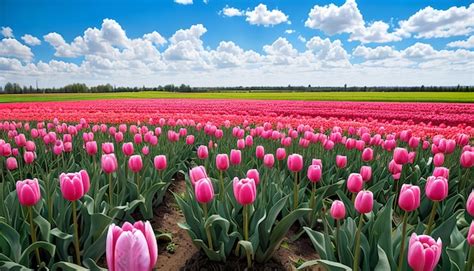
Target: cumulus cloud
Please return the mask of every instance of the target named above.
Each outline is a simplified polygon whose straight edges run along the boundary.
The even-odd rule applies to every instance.
[[[41,45],[41,41],[38,38],[33,36],[29,34],[26,34],[21,37],[21,38],[25,43],[31,46]]]
[[[5,38],[0,41],[0,56],[17,58],[18,59],[25,61],[31,61],[33,57],[33,53],[29,47],[22,44],[17,40],[13,38]]]
[[[474,36],[470,36],[467,40],[463,40],[451,42],[446,45],[449,47],[466,48],[474,48]]]
[[[193,4],[193,0],[174,0],[175,3],[184,5],[188,5]]]
[[[224,15],[224,16],[231,17],[238,16],[242,16],[244,15],[244,11],[242,11],[236,8],[227,6],[225,7],[224,7],[220,13]]]
[[[245,11],[246,21],[253,25],[262,25],[266,27],[276,25],[283,23],[289,23],[288,16],[281,11],[277,9],[269,10],[265,4],[260,4],[254,8],[254,10]]]
[[[296,32],[294,29],[288,29],[284,31],[286,32],[284,33],[288,34],[292,34]]]
[[[162,35],[155,31],[151,32],[153,33],[150,33],[143,35],[143,38],[146,40],[148,40],[157,45],[161,45],[166,44],[167,41],[166,40]]]
[[[8,27],[2,27],[0,32],[1,32],[2,35],[6,38],[13,38],[14,36],[13,37],[13,32],[12,28]]]
[[[469,34],[474,31],[474,3],[467,7],[452,7],[446,10],[441,10],[435,9],[429,6],[420,10],[406,20],[399,21],[399,28],[397,32],[406,37],[408,37],[414,34],[416,38],[435,38],[456,36]]]

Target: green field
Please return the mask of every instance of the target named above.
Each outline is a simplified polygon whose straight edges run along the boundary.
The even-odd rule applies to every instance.
[[[297,100],[320,101],[392,101],[415,102],[463,102],[470,103],[474,102],[474,92],[222,92],[190,93],[160,92],[125,92],[121,93],[99,93],[47,94],[8,94],[0,95],[0,103],[17,102],[54,101],[91,100],[104,99],[166,99],[170,98],[189,99],[248,99],[271,100]]]

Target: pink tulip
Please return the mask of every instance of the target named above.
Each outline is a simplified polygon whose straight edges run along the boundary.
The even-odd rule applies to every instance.
[[[373,194],[371,191],[361,190],[357,195],[355,199],[355,208],[358,212],[362,214],[369,213],[372,211],[373,205]]]
[[[335,200],[332,204],[330,210],[330,214],[332,218],[336,220],[340,220],[345,218],[346,214],[345,206],[343,202],[339,200]]]
[[[34,161],[35,157],[35,153],[30,151],[26,151],[23,156],[25,164],[32,164]]]
[[[132,171],[136,173],[140,171],[143,167],[143,163],[142,158],[140,155],[131,155],[128,161],[128,166]]]
[[[259,177],[259,173],[257,169],[250,169],[249,171],[248,169],[246,176],[248,177],[246,178],[253,179],[255,181],[255,185],[258,185],[260,181]]]
[[[321,170],[323,168],[322,164],[322,160],[320,159],[312,159],[312,165],[316,165],[320,166]]]
[[[97,142],[95,141],[87,141],[85,144],[86,153],[91,156],[95,155],[98,151]]]
[[[137,134],[134,135],[134,143],[137,145],[141,144],[143,140],[142,135],[137,133]]]
[[[232,149],[230,153],[230,163],[233,165],[239,165],[241,162],[241,151],[239,150]]]
[[[467,236],[467,238],[466,238],[469,245],[470,246],[474,246],[474,221],[472,221],[469,228]]]
[[[272,168],[274,164],[275,160],[273,154],[265,154],[263,161],[264,165],[268,168]]]
[[[16,158],[14,157],[8,157],[6,160],[6,165],[7,169],[11,171],[16,169],[18,168],[18,164]]]
[[[401,164],[397,164],[394,160],[391,160],[389,163],[388,168],[391,174],[393,175],[401,173],[402,169],[402,165]]]
[[[27,141],[25,147],[26,151],[34,152],[36,150],[36,146],[35,142],[31,141]]]
[[[134,146],[132,142],[127,142],[122,145],[122,151],[124,155],[129,156],[133,155],[134,151]]]
[[[186,138],[186,143],[187,145],[191,145],[194,144],[195,139],[194,135],[188,135]]]
[[[103,154],[101,160],[101,166],[103,171],[107,174],[109,174],[116,171],[118,168],[118,163],[114,153],[110,153],[112,154]]]
[[[209,154],[208,155],[208,150],[207,146],[203,145],[200,145],[197,150],[197,155],[199,159],[203,160],[207,158]]]
[[[460,158],[460,162],[461,166],[465,168],[469,168],[474,166],[474,151],[465,151],[461,154]]]
[[[194,184],[196,200],[200,203],[204,204],[210,202],[214,197],[214,191],[212,182],[209,178],[205,177],[207,178],[202,178],[199,180]]]
[[[280,161],[285,159],[286,157],[286,152],[285,148],[278,148],[276,151],[276,156],[277,160],[279,160]]]
[[[442,251],[442,242],[440,238],[436,241],[430,236],[426,235],[418,235],[415,233],[413,233],[409,240],[408,255],[408,263],[411,268],[415,271],[430,271],[434,270],[440,258]]]
[[[240,149],[244,149],[246,145],[245,142],[245,140],[243,139],[238,139],[237,142],[237,148]]]
[[[402,165],[408,163],[409,160],[408,153],[407,149],[398,147],[394,149],[393,159],[395,162],[396,163]]]
[[[62,141],[58,140],[57,140],[53,148],[53,153],[58,156],[59,155],[61,155],[64,150],[64,146]]]
[[[109,226],[106,242],[106,256],[108,269],[111,271],[148,271],[154,269],[158,258],[158,250],[155,235],[149,222],[137,221],[133,225],[126,221],[121,228],[113,224]]]
[[[236,176],[233,181],[233,190],[235,198],[239,204],[244,205],[252,204],[255,200],[256,196],[256,185],[254,180],[249,178],[241,179],[239,180]]]
[[[39,181],[35,178],[36,179],[28,179],[21,181],[17,181],[16,184],[16,190],[18,198],[19,201],[22,206],[33,206],[37,204],[41,198],[41,191],[38,182]]]
[[[114,152],[114,144],[109,142],[105,142],[107,143],[102,143],[102,152],[106,154],[109,154]]]
[[[208,178],[205,168],[202,166],[198,166],[189,170],[189,177],[192,184],[195,185],[195,183],[204,178]]]
[[[256,158],[261,159],[263,159],[265,154],[264,147],[260,145],[256,147]]]
[[[287,165],[289,170],[293,172],[298,172],[302,170],[303,166],[303,158],[301,155],[297,154],[292,154],[288,156],[287,161]]]
[[[218,154],[216,157],[216,167],[221,171],[226,171],[229,167],[229,158],[227,154]]]
[[[160,171],[165,170],[167,166],[167,157],[164,155],[159,155],[154,157],[154,165],[155,169],[159,170]]]
[[[348,190],[352,193],[357,193],[361,191],[363,187],[363,179],[360,173],[351,173],[348,178],[347,182],[347,186]]]
[[[336,166],[339,168],[345,168],[347,164],[347,158],[346,156],[338,155],[336,157]]]
[[[64,142],[64,152],[68,152],[66,153],[72,152],[73,148],[72,142]]]
[[[449,179],[449,169],[445,167],[435,167],[434,171],[433,172],[433,176],[438,177],[442,176],[443,177],[447,179]]]
[[[84,169],[79,172],[75,173],[63,173],[59,176],[60,184],[60,188],[63,196],[66,200],[73,201],[77,200],[81,198],[89,191],[90,185],[90,181],[88,173]]]
[[[364,182],[369,182],[372,176],[372,168],[369,166],[362,166],[360,170],[360,175],[361,175]]]
[[[418,137],[411,137],[408,143],[410,147],[410,148],[415,149],[419,146],[420,142],[420,138]]]
[[[142,150],[142,154],[146,156],[148,155],[150,151],[148,146],[143,146]]]
[[[362,159],[364,162],[368,162],[372,160],[373,158],[373,150],[370,148],[365,148],[362,153]]]
[[[314,183],[315,183],[319,182],[322,176],[322,170],[320,166],[318,165],[310,165],[308,168],[307,172],[307,176],[310,181]]]
[[[405,211],[410,212],[416,210],[420,205],[420,189],[418,186],[414,185],[407,184],[403,184],[400,191],[398,203],[401,209]]]
[[[114,138],[117,143],[122,142],[123,140],[123,133],[121,132],[117,132],[116,134],[115,132]]]
[[[253,145],[253,137],[251,135],[247,135],[249,136],[246,136],[245,141],[245,145],[250,147],[251,146]]]
[[[443,165],[444,161],[444,157],[445,158],[443,153],[438,153],[434,155],[433,162],[435,167],[439,167]]]
[[[434,201],[440,201],[444,200],[447,196],[449,191],[448,190],[448,183],[447,179],[441,176],[437,177],[433,176],[429,176],[426,183],[425,190],[426,196],[430,199]]]
[[[473,217],[474,217],[474,191],[471,191],[471,192],[469,196],[467,201],[466,208],[467,212]]]

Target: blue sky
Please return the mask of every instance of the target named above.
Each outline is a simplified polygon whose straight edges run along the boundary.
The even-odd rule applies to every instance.
[[[48,1],[0,0],[0,25],[3,34],[0,46],[0,84],[13,81],[28,85],[38,79],[45,86],[57,86],[78,81],[93,85],[110,82],[120,85],[154,85],[172,83],[183,83],[199,86],[272,85],[327,85],[441,85],[474,84],[474,37],[474,4],[470,1],[398,1],[352,0],[315,1],[242,1],[192,0],[126,1]]]

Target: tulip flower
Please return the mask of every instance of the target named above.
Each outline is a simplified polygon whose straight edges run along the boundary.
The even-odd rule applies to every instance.
[[[355,198],[355,194],[360,192],[362,190],[363,186],[363,179],[361,175],[362,174],[355,173],[351,173],[348,178],[347,183],[347,187],[350,192],[353,193],[353,201]]]
[[[362,166],[360,170],[360,175],[361,175],[364,182],[369,182],[372,176],[372,168],[369,166]]]
[[[255,181],[255,185],[258,185],[260,181],[259,173],[257,169],[249,169],[246,174],[247,178],[252,179]]]
[[[233,165],[239,165],[241,162],[241,151],[239,150],[232,149],[230,153],[230,163]]]
[[[10,171],[12,171],[18,168],[18,163],[15,157],[8,157],[6,160],[6,168]]]
[[[202,166],[198,166],[189,170],[189,177],[192,185],[193,185],[194,187],[195,183],[204,178],[208,178],[205,168]]]
[[[298,199],[299,187],[298,176],[298,172],[302,170],[303,166],[303,158],[301,155],[297,154],[292,154],[288,156],[287,161],[288,169],[293,172],[294,172],[294,177],[293,198],[293,210],[295,210],[298,206]]]
[[[356,234],[355,243],[354,262],[353,266],[353,270],[357,271],[359,269],[360,247],[360,237],[363,224],[363,214],[371,212],[373,207],[373,195],[371,191],[360,191],[357,195],[355,199],[355,208],[360,214],[358,226]]]
[[[156,170],[162,171],[166,169],[167,165],[167,159],[166,155],[159,155],[154,157],[154,166]]]
[[[339,236],[340,220],[345,218],[346,214],[345,206],[343,202],[339,200],[335,200],[332,204],[330,210],[330,214],[333,219],[336,220],[336,242],[335,244],[338,257],[342,257],[340,256],[339,245]]]
[[[445,167],[435,167],[434,171],[433,172],[433,176],[437,177],[441,176],[447,179],[449,179],[449,169]]]
[[[90,181],[88,173],[84,169],[79,172],[75,173],[62,173],[59,178],[61,191],[64,198],[72,202],[73,223],[74,229],[74,243],[76,259],[76,262],[79,266],[81,262],[80,257],[80,250],[78,229],[77,216],[76,201],[84,196],[88,191],[90,187]]]
[[[110,142],[105,142],[107,143],[102,143],[102,152],[106,154],[109,154],[114,152],[114,144]]]
[[[203,145],[200,145],[197,150],[197,155],[199,159],[203,160],[207,158],[209,154],[208,155],[208,150],[207,146]]]
[[[138,190],[140,190],[140,180],[139,173],[143,167],[143,163],[142,159],[140,155],[131,155],[128,161],[128,167],[131,171],[135,173],[136,185],[137,183]]]
[[[474,191],[471,191],[471,192],[469,196],[467,201],[466,208],[467,212],[473,217],[474,217]]]
[[[186,144],[189,145],[193,145],[195,140],[195,139],[194,135],[188,135],[186,138]]]
[[[467,264],[465,270],[471,270],[473,269],[474,261],[474,221],[472,221],[469,228],[466,239],[469,246],[469,255]]]
[[[474,166],[474,151],[465,151],[461,154],[460,158],[460,162],[461,166],[465,168],[469,168]]]
[[[223,201],[225,196],[225,187],[223,177],[223,172],[227,170],[229,167],[229,158],[227,154],[218,154],[216,157],[216,166],[219,170],[220,172],[220,187],[219,196],[221,201]]]
[[[207,203],[209,203],[214,197],[214,191],[212,182],[209,178],[205,177],[206,178],[202,178],[196,182],[194,186],[196,199],[201,205],[203,209],[204,214],[202,215],[205,221],[208,217],[208,210]],[[208,245],[210,250],[213,250],[212,236],[209,227],[206,227],[206,233],[208,241]]]
[[[440,238],[436,241],[430,236],[426,235],[418,235],[415,233],[413,233],[410,238],[409,242],[408,255],[408,263],[411,268],[415,271],[430,271],[434,270],[441,256],[442,252],[442,242]]]
[[[261,159],[263,159],[265,154],[265,151],[263,146],[260,145],[256,147],[256,158]]]
[[[28,179],[21,181],[16,181],[16,190],[19,202],[23,206],[29,207],[28,208],[31,239],[31,244],[36,243],[37,240],[36,235],[36,230],[34,225],[32,205],[33,206],[37,204],[41,198],[41,192],[37,178],[34,179]],[[38,266],[41,262],[40,258],[39,249],[35,248],[35,253]]]
[[[146,146],[143,146],[142,150],[142,154],[146,156],[149,154],[149,147],[145,145]]]
[[[109,195],[109,204],[112,205],[113,190],[112,175],[111,173],[115,172],[118,168],[118,163],[114,153],[110,153],[112,154],[103,154],[101,160],[101,166],[103,171],[107,174],[108,174],[108,178],[109,184],[108,183]]]
[[[90,156],[94,156],[98,151],[97,142],[95,141],[87,141],[85,144],[86,153]]]
[[[345,168],[347,164],[347,156],[337,155],[336,158],[336,166],[339,168]]]
[[[108,269],[111,271],[149,271],[155,269],[158,256],[158,250],[155,235],[149,222],[137,221],[133,225],[126,221],[121,228],[113,224],[109,226],[106,242],[106,256]]]
[[[437,167],[441,167],[443,165],[445,158],[443,153],[437,153],[434,155],[433,162],[434,166]]]
[[[363,151],[361,156],[363,161],[366,162],[368,162],[372,160],[373,158],[373,150],[370,148],[365,148]]]
[[[276,151],[276,156],[277,160],[281,160],[280,161],[285,159],[286,157],[286,152],[285,148],[278,148]]]
[[[263,161],[265,167],[270,168],[272,168],[274,164],[275,160],[273,154],[265,154]]]
[[[405,246],[407,225],[408,213],[417,209],[420,205],[420,189],[417,185],[403,184],[399,196],[398,203],[401,209],[405,211],[403,217],[402,236],[400,249],[398,266],[398,270],[401,270],[403,262]]]
[[[30,151],[25,151],[27,152],[24,152],[23,156],[25,164],[32,164],[34,162],[35,158],[35,153]]]
[[[255,201],[256,197],[256,189],[255,180],[247,178],[239,180],[236,176],[233,181],[233,188],[234,196],[236,200],[239,204],[243,205],[243,224],[244,240],[248,242],[249,234],[249,229],[248,231],[249,223],[249,205]],[[248,252],[247,255],[248,266],[251,266],[251,258]]]
[[[434,201],[429,219],[428,223],[427,232],[428,235],[431,234],[432,227],[434,219],[439,202],[443,200],[447,197],[448,193],[448,183],[447,179],[441,176],[437,177],[433,176],[429,176],[427,180],[425,187],[425,193],[428,198]]]
[[[122,145],[122,151],[125,156],[129,156],[133,155],[134,151],[134,146],[132,142],[127,142]]]

